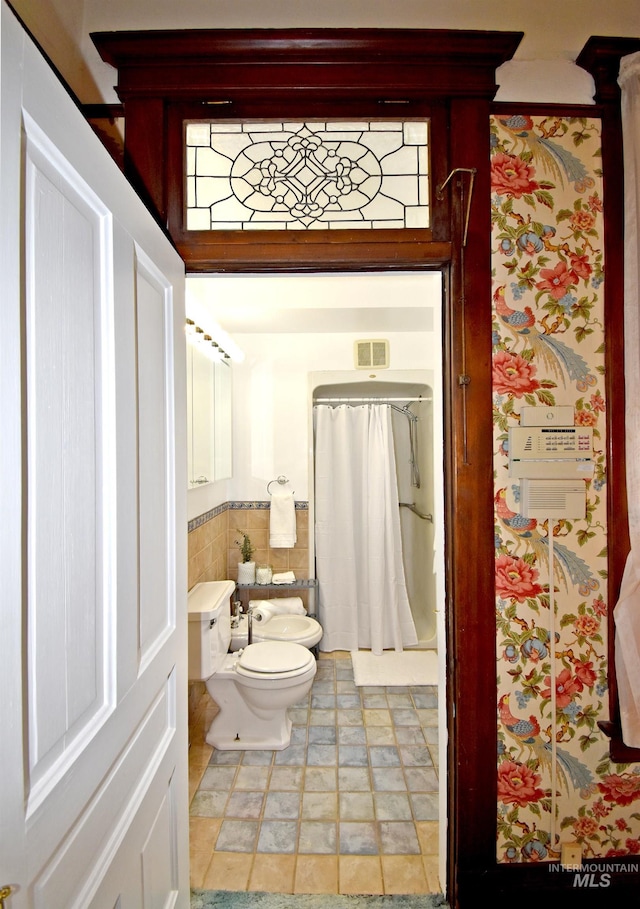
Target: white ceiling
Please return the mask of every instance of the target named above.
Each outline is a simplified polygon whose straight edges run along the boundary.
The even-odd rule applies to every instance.
[[[231,336],[249,333],[375,333],[433,331],[433,310],[441,306],[441,275],[437,272],[319,275],[230,275],[196,276],[187,278],[187,311],[196,322],[209,318]]]

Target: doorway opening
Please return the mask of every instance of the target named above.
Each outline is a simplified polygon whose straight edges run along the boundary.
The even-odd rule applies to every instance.
[[[424,745],[434,766],[404,763],[418,758],[406,741],[371,744],[377,736],[392,735],[386,726],[374,731],[335,723],[335,728],[316,729],[313,721],[305,728],[307,755],[304,764],[294,764],[291,779],[302,778],[302,789],[287,794],[288,811],[299,812],[297,819],[265,817],[279,798],[265,790],[257,819],[220,818],[230,837],[221,841],[229,858],[234,848],[249,849],[245,841],[233,841],[231,820],[255,825],[235,828],[239,835],[254,836],[259,850],[272,848],[265,837],[260,845],[261,825],[283,821],[290,836],[297,822],[297,851],[282,853],[284,866],[304,867],[332,860],[345,867],[374,853],[350,854],[347,835],[354,823],[370,836],[397,824],[412,825],[423,834],[429,830],[429,854],[442,892],[446,889],[446,836],[447,826],[445,641],[442,325],[442,275],[436,272],[288,275],[220,275],[189,278],[187,295],[225,331],[243,351],[244,361],[234,367],[234,471],[224,490],[228,501],[263,501],[265,482],[282,473],[293,481],[297,499],[309,501],[309,576],[315,576],[312,418],[313,392],[320,385],[348,381],[372,382],[369,371],[357,372],[353,365],[353,343],[362,337],[382,337],[389,341],[389,368],[378,372],[380,381],[415,381],[428,386],[431,393],[430,438],[420,440],[431,459],[426,475],[432,488],[433,539],[428,553],[417,550],[412,557],[429,563],[433,579],[435,604],[431,646],[437,649],[440,666],[436,697],[425,706],[410,705],[434,726],[401,730],[399,738],[429,736]],[[345,720],[354,720],[344,711],[396,711],[405,692],[392,686],[380,695],[367,692],[366,698],[385,697],[386,706],[366,707],[349,679],[336,677],[351,666],[348,652],[321,658],[321,672],[332,676],[337,690],[323,697],[358,696],[361,706],[321,706],[308,705],[309,714],[326,721],[329,715],[315,713],[334,709]],[[391,775],[418,782],[429,768],[438,774],[437,791],[408,790],[396,795],[374,787],[381,768],[340,764],[341,758],[365,760],[366,746],[382,749],[375,758],[399,759]],[[279,780],[288,759],[286,754],[271,756],[267,772],[259,771],[260,778]],[[255,851],[253,861],[258,881],[265,856],[273,861],[275,853]],[[335,789],[304,790],[304,780],[326,786],[333,775]],[[399,855],[375,856],[388,869],[398,864]],[[340,783],[363,786],[364,771],[369,777],[368,789],[340,789]],[[335,736],[335,743],[309,741],[317,736]],[[315,828],[319,837],[310,846],[307,836]],[[419,853],[412,853],[411,860],[425,858],[419,841]],[[252,888],[250,878],[238,884],[238,889]],[[388,870],[387,885],[393,890],[393,874]],[[309,762],[333,759],[335,766]],[[333,841],[328,831],[332,823],[336,827]],[[362,848],[374,849],[371,838]],[[358,734],[364,743],[355,745]]]

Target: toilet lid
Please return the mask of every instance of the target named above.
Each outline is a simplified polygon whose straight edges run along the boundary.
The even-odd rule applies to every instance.
[[[302,645],[290,642],[273,642],[269,641],[256,643],[248,646],[243,650],[239,658],[239,665],[246,670],[263,673],[279,673],[293,671],[306,665],[312,655],[308,649]]]

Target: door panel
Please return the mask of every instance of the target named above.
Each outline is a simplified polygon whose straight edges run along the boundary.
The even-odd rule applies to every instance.
[[[114,477],[106,475],[113,431],[104,402],[106,383],[102,367],[113,355],[106,327],[109,297],[95,276],[111,268],[108,212],[68,166],[29,116],[24,116],[26,200],[24,214],[25,274],[25,396],[27,461],[26,594],[28,657],[28,727],[29,759],[27,816],[31,815],[70,769],[85,738],[95,734],[113,708],[113,684],[109,667],[108,603],[102,581],[109,576],[109,530]]]
[[[187,908],[189,900],[186,681],[186,404],[184,337],[183,264],[6,6],[1,5],[0,272],[3,295],[0,341],[0,398],[3,415],[1,458],[0,602],[5,650],[0,666],[0,883],[15,887],[6,909]]]
[[[175,627],[175,610],[171,607],[175,600],[174,579],[171,565],[175,563],[175,554],[166,531],[173,493],[173,466],[168,459],[171,450],[168,441],[174,436],[173,415],[167,395],[165,376],[173,367],[170,334],[171,288],[139,249],[136,256],[136,304],[138,432],[138,476],[140,531],[139,545],[140,599],[139,634],[141,671]]]

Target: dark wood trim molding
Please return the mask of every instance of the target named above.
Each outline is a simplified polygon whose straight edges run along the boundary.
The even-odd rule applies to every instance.
[[[607,468],[608,520],[608,635],[609,721],[597,724],[610,740],[610,755],[613,762],[640,762],[640,749],[627,747],[622,738],[615,667],[615,630],[613,610],[617,601],[629,547],[625,439],[625,396],[624,373],[620,366],[624,343],[624,187],[620,89],[617,82],[621,58],[640,50],[640,39],[591,37],[578,57],[576,62],[593,76],[595,85],[595,98],[599,105],[603,122],[602,143],[605,212],[607,227],[605,237],[605,263],[606,356],[609,367],[606,372],[608,435]]]
[[[117,92],[124,106],[126,124],[125,171],[144,197],[150,198],[191,271],[335,269],[365,267],[367,262],[395,268],[443,260],[442,242],[450,242],[448,196],[441,203],[433,198],[433,222],[431,231],[395,231],[388,239],[369,231],[367,239],[340,231],[340,238],[303,230],[282,240],[272,232],[189,232],[184,229],[182,124],[187,119],[313,118],[428,118],[442,139],[433,143],[432,182],[443,182],[448,173],[447,142],[448,106],[452,98],[492,99],[496,90],[495,69],[513,56],[523,33],[392,29],[302,29],[298,30],[246,30],[156,31],[92,34],[92,38],[103,59],[118,69]]]
[[[512,57],[524,33],[468,31],[393,29],[324,29],[250,30],[223,29],[213,30],[102,32],[91,36],[102,58],[118,70],[118,96],[123,100],[144,95],[198,99],[202,101],[238,100],[246,96],[254,100],[257,92],[265,99],[317,96],[319,91],[329,94],[332,99],[373,98],[402,100],[460,96],[492,97],[496,92],[495,69]]]

